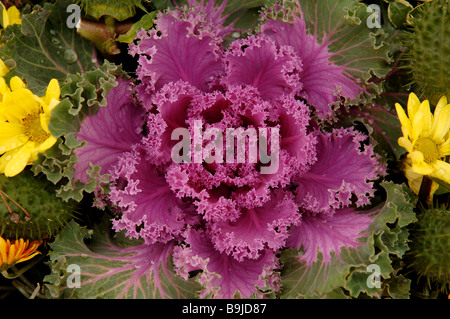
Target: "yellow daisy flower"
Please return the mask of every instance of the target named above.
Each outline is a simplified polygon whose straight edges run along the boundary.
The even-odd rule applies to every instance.
[[[51,80],[46,91],[46,95],[41,98],[35,95],[29,90],[25,88],[25,84],[19,77],[15,76],[10,80],[10,87],[8,87],[3,78],[0,78],[0,172],[9,177],[17,175],[28,165],[32,164],[37,158],[38,153],[45,151],[54,145],[57,139],[50,134],[48,126],[52,109],[59,103],[60,91],[59,82],[55,79]]]
[[[4,271],[16,264],[22,262],[26,261],[41,253],[38,251],[36,251],[42,242],[38,241],[34,241],[30,243],[29,240],[24,241],[22,238],[11,242],[9,239],[5,240],[4,238],[0,236],[0,271]]]
[[[408,151],[406,162],[405,174],[409,181],[411,187],[417,194],[420,187],[421,176],[428,176],[436,178],[450,184],[450,164],[445,161],[445,157],[450,155],[450,107],[445,96],[440,99],[435,109],[433,115],[430,110],[430,105],[428,100],[421,102],[415,94],[411,93],[408,100],[407,108],[408,116],[400,104],[396,103],[395,106],[401,125],[403,136],[398,139],[398,144]],[[432,189],[436,190],[437,186],[433,184]]]

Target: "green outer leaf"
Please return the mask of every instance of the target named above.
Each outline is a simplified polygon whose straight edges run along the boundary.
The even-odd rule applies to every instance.
[[[374,141],[370,144],[373,145],[376,153],[381,155],[385,158],[392,159],[397,159],[407,151],[398,144],[398,138],[402,136],[401,125],[397,115],[394,110],[390,111],[379,105],[372,105],[362,110],[355,108],[353,108],[347,111],[342,111],[343,113],[339,115],[340,123],[347,127],[354,126],[357,121],[361,122],[368,128],[370,137]]]
[[[35,174],[43,173],[49,181],[61,187],[56,190],[57,196],[61,198],[65,201],[72,199],[79,202],[83,199],[83,191],[92,192],[95,188],[95,181],[90,180],[88,186],[78,181],[73,181],[73,166],[77,161],[77,156],[65,145],[61,139],[58,139],[57,143],[45,153],[40,153],[37,160],[33,163],[32,170]],[[66,185],[61,185],[63,181]]]
[[[349,270],[349,266],[339,263],[333,251],[330,263],[327,266],[322,263],[323,256],[321,252],[318,253],[317,261],[308,267],[305,261],[299,262],[300,253],[295,249],[289,249],[282,252],[280,258],[282,262],[283,266],[281,274],[282,283],[281,298],[307,298],[322,297],[327,293],[332,291],[344,285],[346,276]]]
[[[413,8],[413,6],[406,1],[402,0],[398,0],[390,3],[388,7],[388,16],[390,21],[396,28],[400,28],[401,27],[406,23],[406,19],[409,13]]]
[[[119,21],[122,21],[132,17],[136,14],[136,7],[146,12],[146,8],[142,5],[141,0],[119,0],[121,1],[113,0],[78,0],[77,3],[80,3],[85,12],[95,18],[99,19],[103,16],[107,15],[112,17]]]
[[[300,0],[301,7],[307,27],[310,33],[317,36],[320,43],[325,39],[329,45],[329,51],[334,54],[332,61],[338,65],[345,67],[345,71],[351,76],[358,80],[374,93],[365,97],[371,99],[382,91],[381,84],[368,81],[374,76],[378,78],[384,77],[390,70],[389,62],[391,64],[392,59],[389,53],[389,46],[386,41],[387,35],[382,28],[378,29],[370,29],[367,25],[367,19],[370,15],[365,4],[350,0]]]
[[[68,143],[70,147],[75,147],[81,145],[77,140],[76,142],[75,134],[80,128],[80,123],[73,120],[74,116],[69,113],[73,106],[70,100],[67,98],[60,102],[56,108],[52,112],[51,119],[50,130],[53,136],[59,137],[64,135],[66,146]]]
[[[104,223],[93,230],[82,227],[72,221],[60,234],[54,242],[50,244],[51,250],[49,254],[52,273],[44,278],[48,296],[52,298],[126,298],[142,299],[169,298],[195,298],[200,287],[193,278],[185,280],[178,276],[173,270],[172,257],[173,244],[169,243],[157,260],[147,260],[145,265],[137,263],[146,257],[138,252],[146,245],[135,241],[134,246],[124,245],[113,240],[109,235],[110,224]],[[73,274],[67,271],[68,265],[76,265],[80,267],[80,288],[67,288],[68,277]],[[88,244],[84,243],[86,239],[90,239]]]
[[[389,295],[394,299],[405,299],[409,298],[410,290],[410,281],[402,275],[397,275],[397,276],[390,278],[388,282],[386,284],[386,291],[387,289]]]
[[[393,271],[392,258],[401,258],[408,249],[408,240],[409,232],[405,227],[417,220],[413,210],[417,199],[407,186],[395,184],[391,182],[382,182],[381,186],[386,190],[386,201],[380,205],[364,213],[375,214],[373,221],[367,229],[368,236],[359,239],[364,243],[356,248],[348,248],[342,247],[338,258],[333,251],[330,262],[326,265],[322,263],[322,253],[318,252],[318,260],[308,267],[300,258],[303,253],[295,249],[287,249],[281,253],[281,261],[283,265],[281,276],[282,283],[281,298],[307,298],[342,297],[337,291],[341,286],[351,297],[358,297],[363,293],[371,297],[379,298],[383,293],[399,290],[403,291],[405,287],[395,288],[396,281],[384,281],[390,278]],[[379,266],[382,279],[382,288],[369,288],[366,283],[369,275],[367,268],[371,263]],[[405,294],[396,294],[390,297],[403,296]],[[387,290],[387,282],[390,286]],[[398,283],[404,285],[403,281]]]
[[[252,28],[256,26],[258,22],[259,18],[259,11],[267,2],[267,0],[251,0],[247,1],[235,0],[228,0],[226,6],[224,10],[224,15],[229,15],[225,22],[226,25],[232,23],[234,28],[243,30],[247,30]],[[217,3],[222,3],[222,1],[217,1]]]
[[[149,29],[154,26],[153,25],[153,21],[156,17],[157,11],[153,11],[145,15],[137,22],[133,24],[131,28],[128,32],[117,37],[117,41],[120,42],[127,43],[131,43],[136,36],[137,33],[142,29],[148,30]]]
[[[70,14],[66,12],[67,5],[72,1],[62,0],[55,4],[47,3],[42,7],[36,6],[32,12],[22,16],[22,25],[14,25],[8,28],[2,34],[2,41],[7,43],[0,48],[0,58],[16,66],[9,73],[7,77],[17,76],[26,79],[29,89],[39,95],[43,95],[50,80],[55,78],[61,81],[69,74],[86,71],[94,67],[92,56],[94,49],[90,42],[80,37],[75,30],[67,27],[66,20]],[[68,55],[77,58],[68,59]]]

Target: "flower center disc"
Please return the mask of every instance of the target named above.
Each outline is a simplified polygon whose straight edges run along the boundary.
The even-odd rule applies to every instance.
[[[419,138],[414,145],[414,149],[421,152],[422,153],[424,157],[424,161],[429,164],[439,159],[440,158],[439,153],[438,145],[432,140],[428,138]]]
[[[51,135],[45,131],[44,130],[41,125],[40,118],[40,114],[38,113],[33,113],[28,115],[22,120],[25,130],[25,135],[27,135],[31,141],[33,141],[37,143],[42,143]]]

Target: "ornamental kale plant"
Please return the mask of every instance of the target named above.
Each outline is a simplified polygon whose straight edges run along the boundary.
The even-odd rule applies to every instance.
[[[132,103],[129,82],[121,81],[106,97],[110,102],[95,115],[84,120],[77,138],[88,144],[76,150],[75,178],[85,179],[89,162],[102,168],[101,173],[109,173],[113,182],[108,200],[122,212],[112,221],[114,231],[124,231],[129,238],[143,238],[146,245],[175,245],[173,256],[176,271],[187,280],[190,271],[201,270],[205,288],[200,295],[231,299],[237,292],[245,299],[258,292],[257,287],[278,291],[279,284],[274,271],[280,267],[277,255],[284,247],[303,249],[305,253],[301,258],[311,264],[317,260],[317,251],[322,253],[324,262],[329,262],[331,250],[339,253],[341,247],[357,247],[357,239],[373,220],[368,215],[358,213],[354,208],[368,204],[373,194],[373,182],[384,172],[371,146],[362,144],[368,137],[350,128],[335,128],[328,133],[313,127],[308,104],[317,105],[316,112],[323,116],[331,112],[327,105],[338,97],[329,94],[339,86],[353,99],[361,89],[328,60],[327,48],[318,44],[315,38],[306,34],[305,25],[300,9],[292,13],[293,25],[268,19],[261,26],[261,33],[231,42],[229,50],[222,47],[222,43],[227,31],[222,26],[224,20],[199,7],[183,11],[178,8],[157,16],[154,29],[137,33],[137,44],[130,45],[130,53],[138,57],[137,77],[141,82],[136,88],[136,97],[141,103]],[[265,175],[258,170],[258,163],[221,163],[217,160],[210,163],[173,163],[171,153],[175,143],[171,137],[173,130],[184,126],[194,135],[194,120],[201,120],[205,128],[279,128],[281,139],[268,142],[281,144],[276,168]],[[322,86],[317,80],[329,78]],[[292,38],[285,39],[285,28]],[[245,145],[248,154],[250,146],[250,141]],[[319,59],[312,62],[311,53]]]
[[[378,7],[377,13],[361,1],[296,0],[255,2],[190,0],[171,6],[162,1],[146,4],[136,1],[106,6],[96,1],[82,1],[83,16],[75,29],[61,27],[71,0],[45,4],[23,14],[21,24],[5,27],[0,54],[5,72],[0,105],[1,143],[9,146],[21,133],[11,116],[14,106],[8,97],[16,88],[8,79],[27,78],[20,89],[42,95],[47,74],[37,74],[32,68],[43,65],[60,88],[43,127],[54,143],[38,154],[19,175],[0,177],[0,192],[6,208],[0,207],[0,243],[15,240],[49,241],[42,261],[18,255],[17,262],[42,263],[50,271],[37,280],[44,286],[33,295],[48,298],[408,298],[412,291],[409,265],[434,293],[426,296],[437,297],[448,290],[446,266],[448,195],[447,170],[450,121],[438,120],[436,114],[450,115],[446,97],[441,98],[433,119],[420,114],[431,114],[428,102],[409,104],[407,87],[397,79],[408,63],[404,56],[406,34],[407,14],[394,14],[393,4]],[[432,155],[445,171],[419,170],[414,158],[419,153],[426,155],[434,151],[413,139],[405,157],[403,132],[429,132],[420,122],[437,124],[439,150]],[[414,242],[412,253],[408,253],[413,238],[433,243],[437,232],[440,258],[422,254],[423,247]],[[50,223],[45,211],[45,202],[68,202],[57,223]],[[29,193],[39,184],[47,195],[33,196],[12,191],[17,183],[28,186]],[[17,48],[36,45],[41,61],[31,61]],[[1,266],[6,279],[22,273],[11,262]],[[373,29],[368,20],[384,15],[386,23]],[[424,230],[422,225],[436,225],[429,211],[443,224],[432,231]],[[16,165],[16,158],[0,157],[0,172],[4,161]],[[73,281],[72,265],[79,267],[76,285]],[[39,232],[26,230],[37,220]],[[4,255],[14,255],[5,245]],[[408,105],[408,119],[402,105]]]

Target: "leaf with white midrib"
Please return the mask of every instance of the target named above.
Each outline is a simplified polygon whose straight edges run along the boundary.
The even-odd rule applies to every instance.
[[[51,250],[49,254],[51,262],[52,274],[44,278],[49,296],[61,298],[75,297],[80,298],[109,298],[140,299],[173,298],[180,299],[195,298],[200,287],[194,278],[186,280],[178,276],[173,269],[172,258],[174,243],[159,246],[162,251],[157,251],[156,255],[144,244],[135,242],[134,246],[120,244],[109,237],[109,224],[98,225],[93,232],[72,221],[61,233],[55,241],[50,244]],[[81,272],[81,282],[79,288],[67,288],[67,280],[71,274],[67,270],[67,266],[72,264],[79,265]],[[84,240],[89,238],[93,234],[87,245]]]
[[[391,69],[389,63],[393,62],[389,54],[389,44],[386,38],[388,36],[382,28],[378,29],[370,29],[367,24],[367,20],[371,13],[367,11],[367,5],[351,0],[299,0],[309,34],[317,35],[319,43],[325,40],[328,45],[329,52],[333,54],[331,60],[336,64],[345,67],[345,72],[357,79],[359,79],[363,85],[368,85],[372,75],[382,79]],[[374,93],[381,93],[381,87],[370,82],[370,87],[375,90]]]

